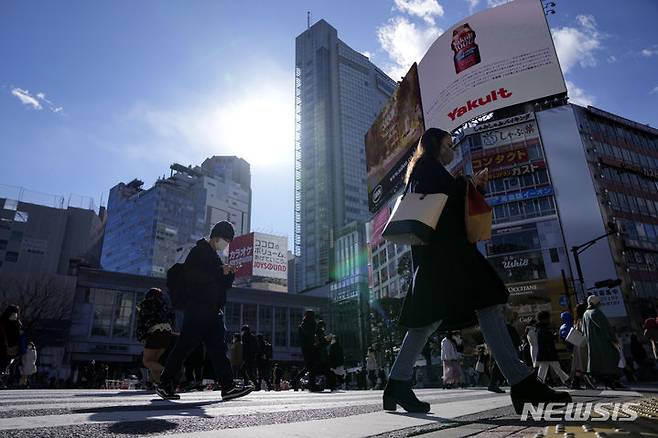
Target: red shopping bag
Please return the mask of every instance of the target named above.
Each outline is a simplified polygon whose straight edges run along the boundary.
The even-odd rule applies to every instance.
[[[465,220],[467,236],[469,242],[474,243],[478,241],[487,240],[491,239],[492,221],[492,209],[487,203],[484,196],[478,190],[473,182],[469,181],[467,185],[467,189],[465,207]]]

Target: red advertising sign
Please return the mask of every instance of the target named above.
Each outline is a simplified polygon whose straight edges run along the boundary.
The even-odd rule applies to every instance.
[[[491,169],[515,164],[528,161],[528,153],[527,148],[520,148],[509,151],[488,155],[472,160],[473,171],[476,172],[481,169],[486,168]]]
[[[251,277],[253,270],[254,244],[254,233],[244,235],[235,237],[230,244],[229,249],[229,264],[237,267],[235,278]]]

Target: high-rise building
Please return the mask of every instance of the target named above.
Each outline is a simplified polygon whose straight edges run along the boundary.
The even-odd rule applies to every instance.
[[[295,253],[299,258],[298,290],[322,286],[331,280],[333,245],[337,230],[354,220],[364,222],[369,219],[364,138],[368,129],[396,87],[396,82],[371,63],[367,57],[351,48],[338,38],[337,31],[324,20],[320,20],[296,38],[296,135],[295,192]]]
[[[149,189],[142,189],[143,183],[136,179],[128,183],[119,183],[111,189],[108,201],[108,217],[101,263],[105,270],[143,275],[163,277],[170,266],[174,264],[181,248],[194,243],[198,239],[208,234],[215,223],[222,220],[229,220],[235,227],[236,235],[248,233],[250,229],[251,206],[250,167],[246,160],[231,156],[215,156],[205,160],[201,166],[187,167],[177,164],[171,165],[171,177],[160,179]]]

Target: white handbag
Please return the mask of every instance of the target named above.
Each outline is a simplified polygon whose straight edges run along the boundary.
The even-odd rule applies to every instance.
[[[439,219],[448,200],[448,195],[442,193],[430,194],[408,193],[408,185],[404,193],[398,197],[390,218],[381,236],[388,241],[400,245],[424,245],[428,244],[436,228]]]
[[[568,342],[578,347],[582,346],[586,340],[585,336],[575,327],[572,327],[569,332],[565,339]]]

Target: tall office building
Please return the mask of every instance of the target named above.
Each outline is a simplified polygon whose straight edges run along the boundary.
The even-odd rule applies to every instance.
[[[354,50],[338,38],[337,31],[324,20],[320,20],[296,38],[296,131],[295,196],[295,254],[300,257],[299,263],[298,290],[321,286],[331,280],[333,242],[338,229],[353,221],[365,221],[369,220],[364,136],[385,103],[395,90],[396,83],[369,61],[367,57]]]
[[[230,156],[215,156],[205,160],[200,166],[190,167],[172,164],[170,178],[159,179],[150,189],[142,189],[143,183],[136,179],[128,183],[119,183],[111,189],[108,201],[108,216],[101,262],[105,270],[143,275],[163,277],[169,267],[175,263],[181,248],[194,243],[198,239],[209,233],[212,226],[220,220],[228,220],[233,223],[237,235],[249,233],[251,209],[250,166],[244,159]]]

